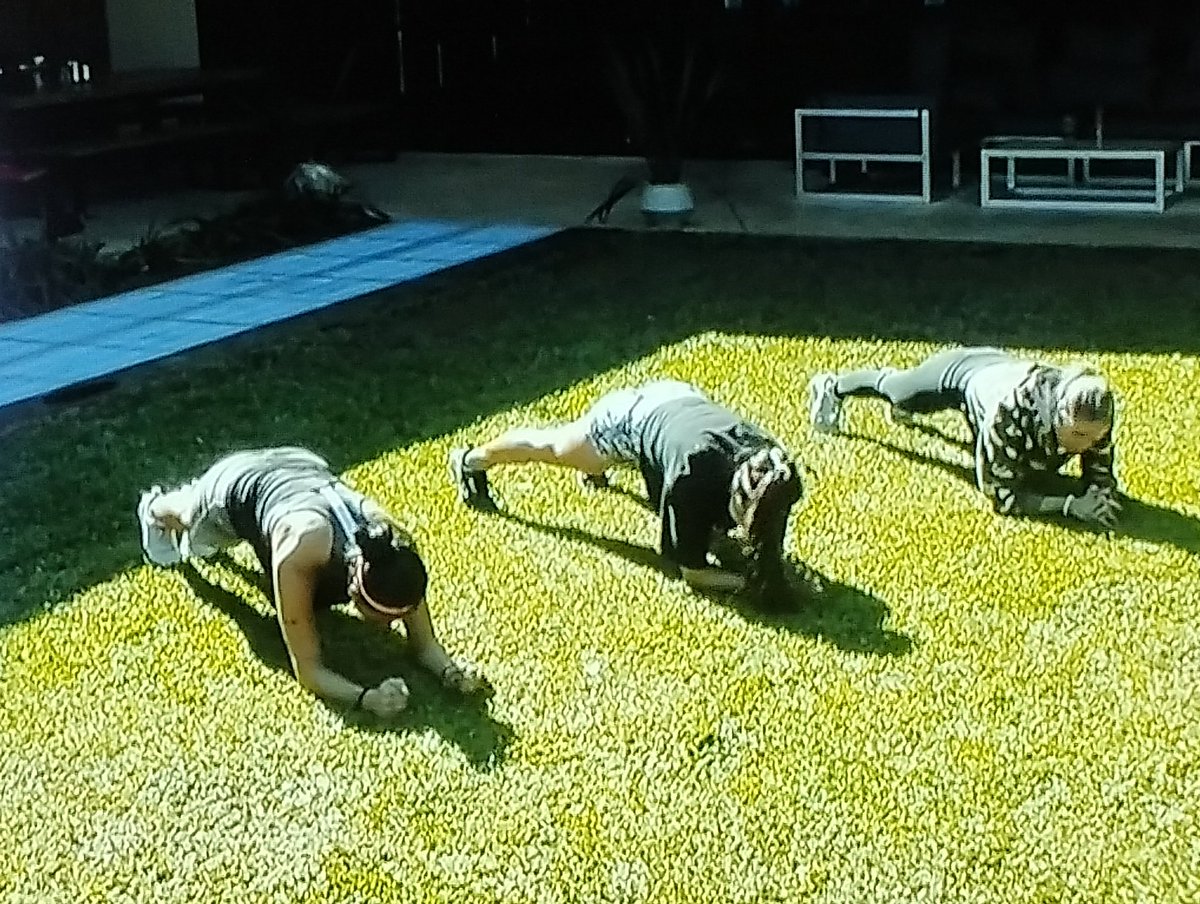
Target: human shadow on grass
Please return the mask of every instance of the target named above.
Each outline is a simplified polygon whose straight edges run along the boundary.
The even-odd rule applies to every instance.
[[[846,652],[891,656],[905,655],[912,650],[913,641],[908,635],[884,627],[891,610],[883,601],[861,590],[825,577],[808,566],[786,556],[784,564],[786,582],[789,589],[786,599],[765,599],[751,592],[732,594],[699,594],[731,608],[748,622],[803,635],[829,643]],[[680,570],[653,549],[634,543],[593,533],[582,529],[536,521],[506,510],[497,510],[497,516],[560,540],[587,544],[669,578],[681,580]]]
[[[463,695],[444,689],[437,680],[414,661],[401,634],[380,630],[340,610],[325,610],[317,613],[317,629],[328,642],[322,649],[328,667],[365,686],[375,686],[389,677],[402,677],[412,691],[409,706],[399,717],[387,720],[320,701],[351,729],[367,732],[392,732],[415,731],[429,726],[461,750],[473,767],[486,771],[503,764],[514,733],[510,726],[492,717],[487,695]],[[276,619],[262,614],[190,563],[180,567],[187,582],[200,599],[229,618],[242,631],[252,652],[266,665],[291,675],[292,669]],[[265,589],[266,581],[262,573],[246,568],[227,556],[219,555],[203,567],[206,573],[212,565],[222,567]]]
[[[651,502],[644,492],[638,492],[631,489],[626,486],[613,482],[607,486],[593,492],[611,493],[625,498],[633,502],[642,508],[648,511],[657,513],[656,507]]]
[[[1170,545],[1193,555],[1200,556],[1200,520],[1170,508],[1143,501],[1122,493],[1117,497],[1122,509],[1116,530],[1107,531],[1072,518],[1056,515],[1037,516],[1035,520],[1044,520],[1080,532],[1131,538],[1159,545]],[[897,445],[886,440],[857,433],[845,433],[847,439],[870,443],[917,464],[935,466],[956,478],[975,486],[975,476],[972,468]],[[1079,479],[1056,473],[1038,475],[1030,487],[1041,494],[1062,496],[1080,493]],[[918,429],[930,436],[938,437],[969,450],[969,445],[933,427],[921,424]]]

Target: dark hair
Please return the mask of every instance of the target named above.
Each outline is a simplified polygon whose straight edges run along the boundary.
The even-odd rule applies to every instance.
[[[752,450],[740,457],[731,489],[731,512],[744,541],[750,564],[749,577],[751,585],[765,602],[775,602],[787,589],[783,568],[782,553],[791,508],[804,497],[804,487],[798,466],[780,446],[772,445]]]
[[[364,560],[363,589],[368,597],[383,606],[399,609],[414,606],[424,598],[428,581],[428,573],[411,536],[401,529],[387,523],[374,523],[358,529],[355,539]]]

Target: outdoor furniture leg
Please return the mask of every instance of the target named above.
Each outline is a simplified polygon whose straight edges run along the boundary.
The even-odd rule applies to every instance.
[[[920,118],[922,147],[921,155],[922,187],[922,201],[927,204],[931,202],[932,192],[932,183],[931,146],[929,114],[927,110],[922,110]]]
[[[957,191],[961,186],[961,155],[959,150],[955,149],[952,153],[952,188]]]
[[[1006,158],[1006,187],[1010,192],[1015,189],[1016,181],[1016,162],[1014,157],[1010,156]]]
[[[1156,155],[1155,160],[1155,205],[1157,212],[1162,213],[1165,206],[1165,151]]]
[[[797,199],[804,194],[803,133],[803,116],[798,111],[795,115],[795,136],[796,158],[795,187],[795,192]]]
[[[1175,172],[1175,191],[1177,195],[1182,195],[1185,189],[1186,182],[1185,177],[1185,171],[1184,151],[1181,147],[1176,153]]]
[[[990,161],[988,153],[986,149],[980,150],[980,185],[979,189],[980,195],[980,207],[988,207],[990,202]]]

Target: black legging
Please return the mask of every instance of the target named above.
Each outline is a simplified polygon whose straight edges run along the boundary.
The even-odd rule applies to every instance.
[[[955,348],[936,353],[912,369],[871,368],[851,372],[838,376],[834,393],[840,398],[855,396],[885,399],[902,411],[916,413],[931,413],[948,409],[961,410],[966,403],[967,386],[973,375],[985,366],[1014,361],[1013,357],[998,349],[987,347]]]

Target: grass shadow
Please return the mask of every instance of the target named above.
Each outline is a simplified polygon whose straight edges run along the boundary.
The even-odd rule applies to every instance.
[[[885,602],[859,588],[832,579],[791,556],[785,556],[783,566],[788,595],[783,599],[764,600],[758,595],[744,593],[719,598],[735,609],[743,619],[749,622],[814,638],[830,644],[845,652],[885,656],[903,656],[912,650],[915,642],[910,635],[885,627],[892,611]]]
[[[965,451],[973,454],[973,446],[969,441],[945,431],[934,425],[916,421],[907,427],[932,438],[957,447]]]
[[[830,579],[789,557],[785,561],[785,574],[790,592],[787,599],[764,600],[755,594],[700,594],[719,604],[730,607],[747,622],[803,635],[828,643],[845,652],[893,656],[905,655],[912,649],[913,641],[908,635],[884,627],[891,610],[883,601],[856,588]],[[634,543],[600,535],[578,528],[535,521],[509,511],[500,511],[499,517],[559,540],[587,544],[670,578],[679,579],[679,570],[653,549]]]
[[[394,720],[385,720],[320,701],[350,729],[367,732],[404,732],[432,728],[447,741],[459,748],[474,768],[486,771],[504,764],[508,747],[515,736],[512,727],[490,716],[487,696],[462,696],[443,689],[438,681],[414,661],[401,634],[381,630],[340,610],[329,610],[317,613],[318,630],[327,643],[322,646],[327,666],[359,683],[372,687],[388,677],[401,676],[413,691],[408,709]],[[292,671],[277,621],[255,610],[245,601],[219,583],[214,572],[223,567],[254,582],[261,589],[266,583],[263,573],[247,569],[228,557],[221,556],[203,565],[204,572],[188,563],[180,568],[186,581],[199,598],[231,620],[242,632],[252,653],[268,666],[291,675]]]
[[[1040,516],[1038,520],[1046,520],[1072,530],[1095,534],[1107,533],[1114,537],[1126,537],[1159,545],[1169,545],[1195,556],[1200,556],[1200,520],[1173,509],[1147,502],[1121,493],[1118,498],[1122,506],[1121,518],[1115,530],[1106,532],[1102,528],[1091,526],[1072,518],[1055,515]],[[845,437],[855,441],[871,443],[914,463],[933,466],[956,478],[975,486],[975,476],[972,468],[897,445],[887,440],[856,433],[845,433]],[[1042,474],[1031,487],[1042,494],[1062,496],[1080,491],[1078,479],[1062,474]],[[948,437],[932,427],[923,432],[939,435],[956,444],[961,444],[960,440]]]
[[[523,517],[507,509],[498,509],[495,514],[508,521],[540,532],[560,540],[586,543],[610,555],[621,557],[634,564],[669,578],[679,578],[678,569],[652,549],[635,543],[596,534],[574,527],[548,524]]]
[[[609,493],[614,494],[625,498],[633,502],[643,509],[657,514],[657,510],[645,493],[636,491],[617,483],[613,483],[608,486],[594,492]]]

